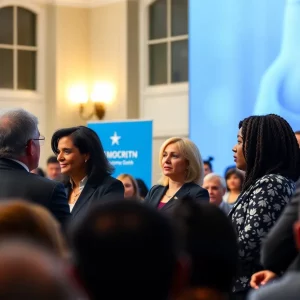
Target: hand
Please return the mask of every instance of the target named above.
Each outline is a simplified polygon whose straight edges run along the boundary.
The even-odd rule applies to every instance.
[[[272,279],[276,278],[277,276],[276,274],[271,271],[267,270],[263,270],[263,271],[258,272],[252,275],[250,283],[251,287],[255,289],[258,289],[260,285],[264,285]]]

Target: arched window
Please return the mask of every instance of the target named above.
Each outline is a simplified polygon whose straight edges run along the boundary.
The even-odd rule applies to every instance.
[[[21,90],[28,90],[35,91],[37,88],[37,57],[38,53],[37,34],[37,17],[35,13],[25,8],[18,6],[5,6],[0,8],[0,89]]]
[[[148,7],[148,37],[147,41],[148,51],[148,85],[152,86],[157,85],[162,85],[185,82],[188,82],[188,0],[155,0]]]

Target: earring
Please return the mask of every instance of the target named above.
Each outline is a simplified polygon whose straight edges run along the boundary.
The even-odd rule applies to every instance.
[[[85,161],[86,164],[87,160],[87,158]]]

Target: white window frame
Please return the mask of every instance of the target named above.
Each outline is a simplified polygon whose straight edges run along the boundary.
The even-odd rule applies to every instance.
[[[188,40],[188,35],[184,35],[171,37],[171,29],[170,22],[168,21],[167,28],[167,38],[158,39],[154,40],[150,40],[148,35],[149,31],[149,17],[148,12],[149,6],[157,0],[142,0],[140,10],[140,23],[141,27],[140,36],[140,51],[141,55],[140,66],[141,81],[140,86],[142,95],[153,95],[170,94],[184,92],[188,92],[188,82],[175,83],[171,83],[171,42],[175,41]],[[150,69],[149,62],[149,45],[153,44],[157,44],[159,42],[165,42],[169,43],[167,54],[167,77],[168,83],[159,85],[149,85],[149,73]],[[168,8],[168,20],[171,18],[171,12]],[[167,4],[170,5],[172,0],[167,0]]]
[[[17,64],[14,65],[13,75],[14,81],[14,89],[0,89],[0,101],[10,99],[38,100],[42,100],[44,95],[44,83],[45,75],[44,77],[45,64],[44,60],[45,56],[45,43],[44,39],[45,33],[45,14],[44,9],[36,5],[24,3],[26,1],[10,0],[0,0],[0,8],[8,6],[17,6],[31,11],[36,14],[36,41],[37,45],[35,47],[29,46],[19,46],[14,43],[13,47],[6,47],[8,49],[20,49],[29,50],[36,49],[36,91],[26,90],[19,90],[15,89],[17,72]],[[15,42],[16,30],[17,30],[16,26],[15,14],[14,16],[14,25],[13,23],[14,40]],[[16,55],[17,51],[14,51],[14,55]]]

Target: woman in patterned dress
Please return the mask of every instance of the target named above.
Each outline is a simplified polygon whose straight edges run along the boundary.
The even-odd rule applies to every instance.
[[[250,287],[249,283],[252,274],[262,269],[260,262],[260,248],[262,240],[267,234],[279,217],[286,204],[288,203],[293,193],[295,187],[294,182],[299,178],[299,166],[300,156],[298,144],[292,129],[286,120],[273,114],[262,116],[252,116],[247,118],[240,122],[237,139],[239,140],[233,149],[235,162],[238,169],[245,171],[245,179],[242,191],[229,215],[236,230],[238,236],[239,252],[239,259],[237,275],[234,281],[232,299],[238,300],[245,299]]]

